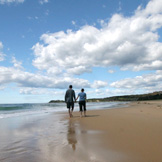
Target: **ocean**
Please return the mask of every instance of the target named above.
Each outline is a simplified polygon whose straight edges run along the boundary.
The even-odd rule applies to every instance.
[[[66,104],[64,103],[38,103],[36,104],[27,103],[23,104],[0,104],[0,119],[16,117],[29,116],[50,114],[49,113],[63,112],[67,111]],[[127,102],[89,102],[91,103],[87,103],[87,111],[90,110],[104,109],[119,108],[124,106]],[[79,108],[78,103],[75,103],[75,106],[74,111],[79,111]]]

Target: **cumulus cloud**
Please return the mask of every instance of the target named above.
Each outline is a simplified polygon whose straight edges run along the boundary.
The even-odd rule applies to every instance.
[[[91,83],[87,80],[78,78],[68,77],[56,77],[38,74],[31,73],[23,71],[23,69],[15,59],[13,59],[15,63],[15,67],[0,67],[0,75],[1,73],[0,81],[0,85],[5,85],[11,83],[16,83],[21,89],[21,91],[20,92],[25,94],[29,93],[29,91],[34,94],[35,93],[39,93],[38,90],[38,88],[49,88],[64,89],[68,88],[71,83],[75,89],[79,89],[83,87],[86,88],[101,88],[107,86],[107,83],[102,81],[94,81],[94,83]],[[43,92],[43,90],[40,91]]]
[[[127,89],[106,89],[105,92],[106,95],[109,96],[113,96],[126,95],[134,94],[135,92],[134,88],[133,90]]]
[[[92,86],[92,88],[102,88],[107,86],[108,84],[108,83],[103,81],[95,80]]]
[[[118,89],[128,89],[134,91],[142,90],[151,92],[154,91],[158,91],[162,89],[162,71],[160,70],[156,72],[157,73],[142,75],[144,76],[138,76],[134,78],[128,78],[121,80],[111,83],[111,86]]]
[[[30,72],[25,72],[19,69],[3,67],[0,67],[0,73],[1,75],[0,80],[0,84],[4,84],[13,82],[17,83],[20,87],[33,87],[38,88],[36,87],[49,88],[58,88],[63,89],[67,87],[71,84],[73,84],[75,88],[86,87],[90,87],[90,85],[89,81],[83,79],[75,78],[76,79],[69,77],[59,78],[47,76],[39,74],[29,73]]]
[[[61,77],[59,78],[47,76],[39,74],[37,74],[26,72],[23,71],[18,68],[12,68],[14,67],[9,68],[5,67],[0,67],[0,72],[1,76],[0,79],[0,83],[1,85],[14,82],[15,83],[17,83],[19,87],[24,87],[43,88],[53,88],[66,89],[71,83],[75,88],[79,88],[80,89],[82,87],[89,88],[91,87],[91,83],[87,80],[77,78],[67,77]],[[95,81],[92,85],[92,87],[99,88],[103,87],[107,85],[105,82],[99,81]]]
[[[56,91],[48,89],[42,88],[37,88],[27,87],[23,87],[21,88],[20,89],[20,94],[22,94],[27,95],[25,94],[30,95],[43,95],[41,94],[46,95],[46,94],[49,95],[54,95],[59,96],[57,95],[61,96],[60,95],[62,96],[66,93],[63,91]]]
[[[0,43],[0,61],[3,61],[5,56],[5,54],[3,54],[2,49],[3,49],[3,45],[1,41]]]
[[[99,29],[93,26],[86,25],[76,31],[67,30],[67,32],[62,31],[55,33],[42,34],[41,39],[42,43],[39,42],[32,47],[35,57],[33,61],[33,65],[39,69],[43,70],[54,69],[57,67],[63,72],[61,73],[81,74],[85,72],[90,72],[92,68],[98,66],[107,67],[112,65],[121,67],[122,70],[132,70],[136,71],[143,70],[157,70],[162,69],[162,59],[161,55],[162,51],[162,43],[157,40],[159,40],[158,29],[162,27],[162,5],[161,0],[151,0],[144,9],[140,7],[136,10],[133,16],[129,17],[125,17],[120,14],[114,14],[106,25]]]
[[[41,4],[48,3],[48,0],[39,0],[40,5]]]
[[[39,94],[39,88],[53,88],[66,89],[71,83],[76,88],[96,88],[96,93],[102,95],[103,93],[99,88],[107,87],[109,83],[102,81],[95,80],[92,84],[87,80],[74,77],[74,76],[92,72],[92,67],[100,67],[119,66],[123,70],[132,70],[136,71],[145,70],[162,70],[162,59],[161,55],[162,51],[162,44],[159,40],[158,30],[162,27],[162,5],[161,0],[151,0],[143,9],[140,5],[131,17],[119,14],[115,14],[110,18],[108,22],[101,20],[101,29],[94,26],[86,25],[75,31],[70,30],[43,34],[40,38],[40,42],[36,43],[32,48],[35,57],[32,64],[41,71],[42,70],[45,75],[31,73],[23,71],[22,64],[13,57],[12,62],[15,67],[0,67],[0,84],[3,85],[7,83],[17,83],[19,87],[21,87],[20,93],[25,94]],[[125,79],[111,83],[111,87],[116,88],[113,93],[121,93],[134,92],[142,87],[142,89],[150,91],[156,89],[157,90],[162,87],[161,83],[162,79],[161,71],[158,71],[154,74],[149,74],[132,78]],[[0,4],[15,2],[25,2],[22,0],[17,1],[10,0],[6,1],[0,0]],[[0,61],[4,61],[4,54],[0,52]],[[49,0],[43,0],[39,3],[47,3]],[[3,45],[0,41],[0,51],[3,49]],[[41,89],[40,92],[45,93],[46,89]],[[106,92],[112,94],[112,91],[108,90]],[[115,72],[111,70],[110,73]]]
[[[111,88],[109,89],[101,89],[89,90],[87,91],[86,89],[86,92],[90,98],[94,98],[92,97],[96,98],[96,96],[99,98],[103,98],[113,96],[128,95],[132,94],[136,94],[136,91],[135,90],[125,89],[115,89]]]
[[[84,67],[86,66],[78,66],[76,67],[67,69],[67,73],[72,74],[78,75],[82,73],[88,72],[88,73],[93,71],[89,68]],[[88,66],[87,65],[87,67],[88,67]]]
[[[0,4],[4,4],[15,3],[22,3],[26,0],[0,0]]]
[[[22,69],[23,67],[22,66],[22,62],[18,61],[17,61],[15,57],[12,57],[12,62],[15,68],[17,68]]]
[[[104,91],[99,89],[96,89],[95,92],[97,96],[101,96],[105,95]]]
[[[3,45],[1,41],[0,43],[0,49],[4,48],[3,47]]]

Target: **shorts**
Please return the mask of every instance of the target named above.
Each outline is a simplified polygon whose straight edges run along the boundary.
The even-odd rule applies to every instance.
[[[84,101],[79,101],[79,106],[81,113],[83,110],[86,111],[86,102]]]
[[[72,108],[73,110],[74,106],[74,102],[67,102],[66,105],[67,103],[67,107],[68,109]]]

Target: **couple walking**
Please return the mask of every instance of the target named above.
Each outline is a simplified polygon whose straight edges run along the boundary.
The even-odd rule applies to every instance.
[[[70,118],[71,117],[73,116],[72,113],[74,109],[74,102],[76,102],[76,101],[79,97],[79,105],[80,111],[80,115],[82,118],[82,113],[84,110],[84,116],[86,116],[86,93],[85,93],[83,88],[82,88],[80,93],[78,95],[76,99],[75,92],[72,88],[72,85],[70,85],[68,90],[66,91],[65,96],[65,102],[66,102]]]

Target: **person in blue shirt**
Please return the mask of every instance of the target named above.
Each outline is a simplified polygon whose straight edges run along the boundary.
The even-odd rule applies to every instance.
[[[84,115],[86,118],[86,100],[87,96],[86,93],[85,93],[83,88],[82,88],[80,93],[78,95],[76,99],[76,101],[79,97],[79,105],[81,116],[82,118],[82,113],[84,110]]]

